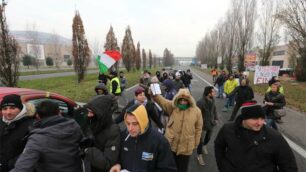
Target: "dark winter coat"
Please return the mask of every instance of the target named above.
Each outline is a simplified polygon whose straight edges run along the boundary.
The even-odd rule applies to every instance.
[[[215,100],[213,99],[209,100],[208,98],[204,96],[203,98],[197,101],[197,105],[201,111],[202,115],[203,123],[203,130],[212,130],[212,129],[216,124],[216,120],[218,120],[218,118],[215,104]]]
[[[149,127],[147,131],[141,135],[136,138],[129,137],[127,140],[125,140],[128,136],[128,132],[124,130],[121,134],[121,143],[120,160],[121,168],[126,169],[133,172],[176,172],[176,165],[174,161],[172,152],[171,151],[170,146],[167,140],[161,134]]]
[[[228,95],[228,97],[236,95],[235,98],[236,103],[239,104],[243,104],[244,102],[252,100],[254,98],[254,94],[252,88],[249,86],[241,86],[241,85],[237,87]]]
[[[220,172],[298,172],[296,161],[292,151],[285,139],[284,139],[280,133],[264,125],[260,131],[256,132],[246,129],[241,126],[242,121],[240,117],[238,117],[235,123],[229,123],[224,125],[219,132],[215,141],[215,154],[218,167]]]
[[[178,80],[174,79],[173,82],[174,88],[176,91],[177,92],[180,90],[178,89],[184,88],[184,84],[182,80]]]
[[[167,79],[163,81],[163,85],[165,86],[165,91],[163,96],[168,100],[172,100],[176,94],[178,92],[174,89],[174,85],[172,80],[168,79]]]
[[[100,83],[104,83],[106,86],[107,82],[107,81],[109,77],[107,75],[103,74],[99,74],[98,78],[99,82]]]
[[[18,159],[12,172],[29,172],[35,169],[35,172],[82,172],[82,166],[79,147],[80,142],[82,138],[82,132],[78,124],[74,120],[70,119],[57,115],[42,120],[34,123],[34,129],[30,133],[27,143],[23,152]]]
[[[267,105],[266,104],[264,108],[266,111],[267,118],[275,118],[273,114],[274,110],[277,109],[283,108],[286,104],[286,103],[284,95],[278,92],[275,93],[271,91],[265,94],[264,101],[267,102],[272,102],[274,104],[273,106]]]
[[[20,119],[9,124],[5,123],[1,118],[0,123],[0,164],[1,164],[0,168],[0,172],[7,172],[15,167],[14,166],[14,165],[17,159],[22,152],[25,146],[26,142],[25,136],[29,133],[29,126],[33,125],[34,120],[33,115],[34,117],[35,109],[34,105],[28,104],[27,103],[24,107],[28,110],[25,111],[26,115],[26,116]]]
[[[148,115],[150,121],[150,123],[152,119],[158,127],[159,129],[164,128],[163,124],[162,123],[158,117],[158,113],[153,102],[149,100],[148,100],[145,105]],[[132,106],[136,103],[138,103],[134,100],[131,100],[122,110],[121,114],[115,119],[115,122],[118,124],[124,121],[124,116],[126,112],[127,109]]]
[[[226,80],[226,77],[223,75],[219,75],[216,80],[214,84],[214,85],[218,84],[216,85],[221,86],[225,83]]]
[[[87,148],[85,152],[85,160],[91,164],[91,172],[108,172],[113,165],[118,161],[119,154],[120,140],[120,129],[118,125],[113,122],[112,117],[111,109],[112,103],[111,105],[112,100],[111,96],[107,96],[101,95],[102,96],[97,96],[93,98],[90,102],[85,105],[85,107],[93,111],[94,115],[93,119],[89,119],[90,129],[87,133],[87,137],[92,137],[93,134],[93,145]]]

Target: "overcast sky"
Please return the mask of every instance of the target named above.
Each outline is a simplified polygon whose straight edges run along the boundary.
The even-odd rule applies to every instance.
[[[7,19],[10,30],[26,30],[27,26],[35,24],[37,31],[53,33],[54,32],[68,38],[72,38],[72,21],[76,8],[80,12],[84,25],[87,38],[91,44],[96,40],[100,42],[103,46],[105,38],[111,24],[112,25],[120,47],[121,45],[126,27],[130,25],[135,46],[139,40],[141,48],[150,49],[156,55],[161,56],[165,48],[169,48],[176,57],[193,57],[195,54],[196,45],[204,36],[206,31],[212,29],[225,14],[229,6],[230,0],[133,0],[8,0],[8,4],[6,9]]]

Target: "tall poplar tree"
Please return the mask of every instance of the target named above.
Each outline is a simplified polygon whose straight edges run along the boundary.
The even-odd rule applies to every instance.
[[[0,35],[0,80],[4,85],[12,87],[16,86],[18,81],[19,69],[19,60],[18,56],[19,52],[19,47],[16,40],[12,37],[10,36],[8,27],[6,22],[5,11],[5,3],[2,3],[2,5],[0,5],[0,28],[1,26]]]
[[[113,28],[111,25],[108,33],[107,33],[105,45],[104,44],[105,51],[110,50],[115,50],[119,51],[120,47],[119,49],[117,42],[117,38],[116,38],[114,33]],[[118,63],[119,61],[115,63],[114,66],[116,69],[117,71],[118,69]],[[113,65],[109,70],[111,70],[109,71],[113,70]]]
[[[132,37],[131,31],[129,26],[128,26],[125,32],[125,34],[122,45],[121,51],[123,62],[125,66],[125,67],[128,72],[134,68],[135,60],[135,48]]]
[[[151,50],[149,50],[149,68],[151,69],[153,65],[153,62]]]
[[[147,69],[146,68],[146,53],[144,48],[142,51],[142,58],[143,66],[143,70]]]
[[[83,25],[81,17],[78,11],[75,11],[75,15],[73,19],[72,29],[73,33],[72,43],[73,45],[72,51],[74,62],[74,69],[77,75],[78,80],[77,80],[79,84],[84,78],[84,76],[90,61],[90,52],[87,40],[85,35],[85,31]]]
[[[136,65],[135,63],[136,67],[137,68],[135,69],[140,70],[141,66],[141,54],[140,50],[141,52],[140,48],[140,44],[138,41],[137,46],[136,54],[135,57],[136,55],[135,61]]]

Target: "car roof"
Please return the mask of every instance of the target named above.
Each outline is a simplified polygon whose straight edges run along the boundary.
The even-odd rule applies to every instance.
[[[4,87],[0,87],[0,103],[4,96],[11,94],[16,94],[21,96],[23,101],[26,101],[30,99],[37,98],[52,98],[62,100],[64,100],[73,106],[77,106],[77,104],[72,100],[66,97],[56,93],[52,93],[47,91],[31,89],[23,88]]]

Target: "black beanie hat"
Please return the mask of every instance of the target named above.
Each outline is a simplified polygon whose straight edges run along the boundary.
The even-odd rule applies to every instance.
[[[248,104],[243,104],[241,107],[241,117],[243,120],[247,119],[256,118],[254,119],[261,118],[265,118],[265,115],[261,106],[257,104],[253,104],[247,103]]]
[[[7,106],[14,106],[20,109],[21,110],[23,109],[23,105],[21,101],[21,97],[19,95],[13,94],[9,94],[11,95],[7,95],[3,97],[1,104],[1,109]]]

